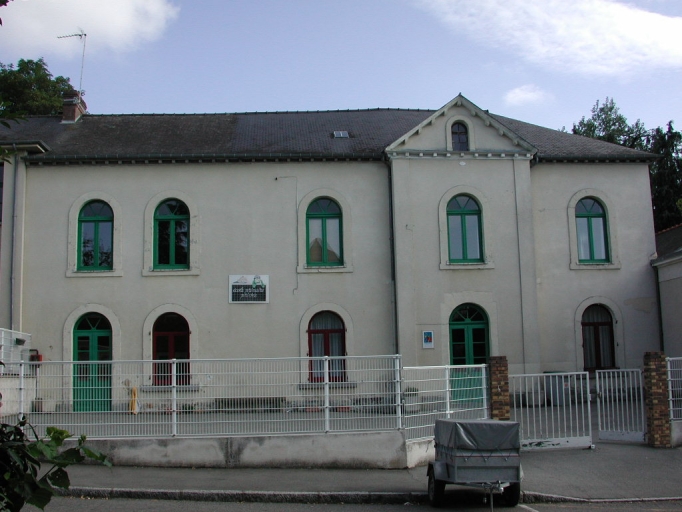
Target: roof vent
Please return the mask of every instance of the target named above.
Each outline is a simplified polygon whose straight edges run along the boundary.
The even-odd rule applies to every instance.
[[[333,137],[336,138],[349,138],[349,134],[348,131],[342,130],[338,131],[334,131],[333,133]]]

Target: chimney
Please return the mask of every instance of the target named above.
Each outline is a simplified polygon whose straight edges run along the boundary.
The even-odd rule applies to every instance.
[[[78,91],[73,90],[63,94],[63,112],[62,123],[74,123],[79,120],[82,115],[86,112],[87,106]]]

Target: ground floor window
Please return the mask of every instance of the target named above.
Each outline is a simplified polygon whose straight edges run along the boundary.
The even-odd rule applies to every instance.
[[[489,356],[489,329],[488,318],[484,310],[475,304],[463,304],[455,309],[450,316],[450,323],[451,365],[487,364]]]
[[[615,368],[614,338],[613,331],[613,320],[610,311],[602,305],[592,305],[585,310],[582,317],[582,324],[584,367],[585,371],[591,371],[603,369]]]
[[[190,333],[187,321],[180,315],[176,313],[167,313],[160,316],[153,325],[153,359],[155,360],[153,374],[153,385],[172,385],[172,363],[159,361],[177,359],[176,370],[177,385],[190,385]]]
[[[89,313],[84,315],[77,321],[74,331],[74,377],[73,389],[74,397],[74,410],[79,412],[92,411],[109,411],[111,407],[111,384],[112,332],[111,325],[108,319],[99,313]]]
[[[345,337],[345,327],[341,318],[333,312],[326,311],[316,314],[310,321],[308,332],[309,356],[314,358],[327,356],[336,358],[346,356]],[[329,380],[335,382],[346,381],[345,364],[345,359],[331,359],[329,370]],[[323,382],[325,372],[324,368],[325,360],[318,359],[310,361],[310,382]]]

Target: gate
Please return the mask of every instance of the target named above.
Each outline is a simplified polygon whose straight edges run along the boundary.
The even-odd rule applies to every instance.
[[[642,372],[638,369],[625,369],[623,370],[596,370],[596,377],[598,428],[598,440],[614,440],[638,442],[645,442],[646,422]]]
[[[522,450],[553,448],[584,448],[592,446],[592,437],[591,414],[589,398],[589,376],[587,372],[561,372],[562,373],[527,374],[510,376],[511,419],[520,423],[521,446]]]

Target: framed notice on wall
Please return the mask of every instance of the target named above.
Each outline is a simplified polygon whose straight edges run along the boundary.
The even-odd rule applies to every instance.
[[[229,303],[269,303],[269,275],[229,275]]]
[[[432,349],[434,348],[434,344],[433,331],[423,331],[423,348],[426,349]]]

